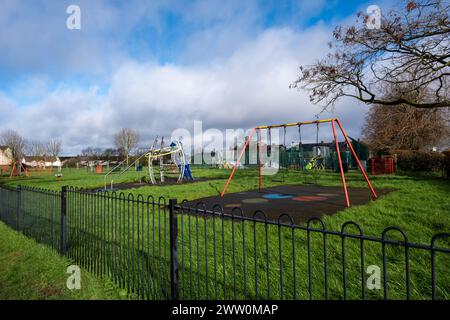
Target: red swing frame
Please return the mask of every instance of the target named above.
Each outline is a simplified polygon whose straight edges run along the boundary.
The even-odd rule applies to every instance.
[[[353,156],[356,160],[358,166],[372,194],[373,199],[377,199],[377,195],[350,141],[339,119],[337,118],[332,118],[328,119],[318,120],[313,121],[282,124],[266,126],[258,126],[251,129],[243,147],[239,154],[236,162],[221,194],[221,198],[224,196],[228,188],[238,166],[247,148],[254,133],[258,130],[258,135],[259,163],[259,191],[261,192],[263,187],[262,170],[263,166],[262,159],[261,136],[261,131],[265,129],[270,129],[275,128],[297,126],[312,124],[331,123],[332,130],[337,153],[341,178],[347,207],[351,206],[345,178],[337,134],[336,123],[339,128],[347,143]]]
[[[23,163],[19,161],[14,161],[11,171],[10,175],[10,179],[14,176],[19,176],[20,174],[18,170],[17,164],[19,164],[19,167],[24,170],[22,171],[25,175],[27,177],[29,176],[29,172],[27,167],[23,165]]]

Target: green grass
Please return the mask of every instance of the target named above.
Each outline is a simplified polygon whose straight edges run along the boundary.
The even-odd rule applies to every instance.
[[[82,269],[81,274],[81,290],[69,290],[66,286],[66,282],[69,275],[65,273],[68,266],[75,263],[66,258],[59,256],[57,252],[41,244],[37,244],[34,240],[30,239],[6,226],[3,222],[0,222],[0,300],[59,299],[119,299],[128,296],[109,280],[99,278]]]
[[[392,188],[397,190],[369,204],[342,210],[339,214],[323,218],[329,228],[339,230],[342,223],[351,220],[361,224],[367,234],[379,235],[386,226],[394,225],[403,228],[408,235],[410,241],[427,242],[434,233],[448,231],[450,224],[450,196],[450,182],[434,177],[424,177],[391,175],[370,177],[375,189],[380,188]],[[194,169],[194,177],[211,178],[215,180],[187,184],[163,186],[149,186],[123,191],[136,195],[141,194],[145,196],[150,195],[157,197],[176,198],[180,201],[184,199],[191,200],[216,195],[221,191],[231,170],[205,169]],[[0,182],[9,185],[22,185],[60,191],[62,185],[66,185],[83,188],[103,187],[103,175],[88,172],[84,169],[64,169],[62,181],[57,181],[53,175],[43,175],[26,178],[22,177],[13,179],[0,178]],[[340,175],[332,172],[316,175],[290,172],[284,175],[285,183],[273,182],[271,177],[264,177],[264,186],[268,187],[284,184],[296,184],[304,182],[312,182],[326,186],[341,186]],[[258,187],[257,170],[238,170],[230,186],[228,193],[254,189]],[[355,172],[351,172],[346,175],[348,187],[367,187],[360,174]],[[136,172],[131,171],[120,177],[119,181],[128,182],[136,179]]]
[[[283,270],[283,298],[292,299],[294,290],[297,298],[308,298],[308,270],[305,232],[295,231],[293,240],[290,229],[284,228],[279,235],[277,226],[268,227],[269,256],[265,254],[265,230],[263,224],[254,228],[252,223],[232,223],[226,219],[223,226],[224,238],[222,242],[222,223],[218,220],[196,218],[190,215],[179,217],[179,240],[180,268],[182,297],[206,297],[206,282],[210,298],[217,292],[217,297],[223,299],[233,298],[235,288],[239,299],[244,297],[243,282],[247,280],[246,297],[256,297],[254,278],[258,275],[258,297],[266,297],[269,288],[271,298],[281,298],[280,285],[280,270]],[[368,204],[345,209],[332,216],[326,216],[322,218],[328,230],[340,231],[343,223],[350,220],[359,224],[365,235],[380,237],[384,229],[389,226],[399,227],[406,233],[410,242],[429,244],[432,236],[437,233],[450,231],[450,182],[431,176],[392,175],[370,177],[375,188],[392,188],[397,190]],[[231,170],[205,169],[194,169],[194,177],[211,178],[215,180],[187,184],[164,186],[147,186],[126,191],[135,196],[139,194],[191,200],[216,194],[222,189]],[[51,174],[32,178],[4,179],[4,183],[11,185],[25,185],[57,190],[63,185],[91,188],[103,187],[103,177],[83,170],[63,170],[63,180],[57,183]],[[429,299],[431,278],[430,253],[410,248],[411,278],[411,293],[413,299]],[[327,252],[329,276],[329,298],[343,298],[342,281],[341,237],[329,236],[327,240]],[[389,297],[397,299],[405,299],[404,251],[398,246],[387,246],[387,256],[389,275]],[[358,240],[346,239],[346,247],[348,298],[360,299],[360,253]],[[283,184],[314,183],[326,186],[341,186],[339,174],[329,172],[320,174],[290,171],[284,175],[285,183],[273,182],[271,177],[264,177],[264,185],[268,187]],[[323,254],[323,242],[319,235],[311,235],[313,298],[324,298]],[[446,272],[450,267],[450,258],[448,254],[437,254],[437,290],[439,298],[448,299],[450,294],[450,277]],[[249,169],[238,171],[229,188],[229,193],[258,188],[257,170]],[[161,243],[162,251],[157,251],[153,259],[160,259],[162,253],[167,253],[167,216],[162,216],[161,226],[149,226],[145,219],[142,228],[151,228],[156,236],[151,240]],[[365,242],[365,266],[372,264],[382,267],[381,244]],[[105,217],[123,225],[125,233],[107,244],[124,252],[130,249],[122,241],[130,238],[125,229],[129,226],[124,212],[117,217]],[[349,172],[346,176],[349,187],[367,187],[359,172]],[[91,216],[89,213],[86,234],[103,232],[110,239],[111,231],[99,229],[89,223],[102,218],[101,214]],[[383,297],[382,290],[366,292],[368,298],[379,299]],[[133,181],[136,177],[136,172],[128,172],[120,181]],[[136,235],[133,239],[147,243],[146,235]],[[449,240],[441,240],[437,245],[445,247],[450,246]],[[388,237],[401,240],[398,233],[391,231]],[[296,268],[297,287],[293,288],[294,264]],[[215,265],[211,254],[216,248],[217,261]],[[256,253],[253,247],[253,235],[257,240]],[[136,212],[136,219],[148,218]],[[279,254],[280,241],[282,265],[280,269]],[[167,270],[167,260],[163,259],[161,263]],[[351,227],[346,231],[356,233],[356,229]],[[130,266],[126,263],[122,270],[129,270]],[[144,246],[139,253],[151,249]],[[296,253],[295,260],[292,255],[293,245]],[[236,288],[232,279],[236,273]],[[265,263],[268,259],[270,263],[268,270]],[[191,233],[191,242],[186,236]],[[87,249],[91,243],[85,243]]]

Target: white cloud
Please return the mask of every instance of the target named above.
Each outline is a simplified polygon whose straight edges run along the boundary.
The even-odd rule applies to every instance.
[[[0,13],[0,51],[2,55],[0,70],[4,69],[9,72],[36,72],[52,74],[60,77],[76,75],[88,75],[97,77],[110,76],[109,70],[113,69],[131,54],[141,55],[145,57],[161,53],[183,62],[199,62],[227,56],[267,27],[267,15],[272,14],[278,10],[282,12],[276,20],[276,25],[300,25],[307,17],[319,15],[325,7],[325,0],[297,0],[281,5],[278,1],[262,2],[255,0],[242,1],[238,0],[204,0],[186,1],[164,0],[113,2],[106,0],[78,0],[76,4],[81,8],[81,30],[67,30],[66,25],[67,14],[65,9],[74,2],[69,0],[53,1],[38,0],[29,2],[6,0],[2,2]]]
[[[84,0],[76,1],[81,9],[81,30],[68,30],[66,26],[66,20],[68,16],[65,9],[74,2],[69,0],[59,1],[42,1],[24,2],[11,0],[2,2],[0,13],[0,50],[2,57],[0,64],[0,70],[31,73],[36,72],[46,73],[60,77],[74,75],[107,76],[110,69],[119,61],[128,55],[127,50],[127,43],[130,34],[139,21],[145,17],[150,26],[157,26],[161,18],[156,14],[165,1],[153,1],[145,2],[137,0],[131,0],[123,4],[111,5],[109,0],[98,0],[94,1]]]
[[[63,140],[65,154],[74,154],[89,145],[105,147],[112,145],[112,134],[121,127],[131,127],[139,130],[147,144],[157,135],[169,135],[174,129],[182,127],[192,129],[193,120],[202,120],[204,129],[213,128],[248,128],[256,125],[314,119],[320,107],[311,105],[306,93],[289,89],[289,84],[296,78],[299,65],[309,63],[323,55],[330,32],[325,26],[319,25],[301,32],[296,32],[288,28],[277,28],[269,29],[242,45],[227,57],[213,62],[192,65],[145,63],[129,60],[124,62],[112,73],[110,89],[107,93],[101,93],[94,87],[84,90],[62,84],[37,103],[10,111],[13,103],[0,95],[0,113],[15,118],[10,121],[25,137],[37,139],[59,138]],[[365,108],[349,100],[341,103],[337,109],[350,135],[357,136]]]

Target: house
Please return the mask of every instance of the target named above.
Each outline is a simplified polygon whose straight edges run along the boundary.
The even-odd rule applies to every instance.
[[[62,163],[59,157],[45,156],[26,156],[22,159],[22,163],[30,167],[46,168],[47,167],[61,167]]]
[[[0,146],[0,166],[7,166],[11,165],[13,161],[12,152],[9,146]]]

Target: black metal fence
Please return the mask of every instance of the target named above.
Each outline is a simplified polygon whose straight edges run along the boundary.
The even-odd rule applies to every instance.
[[[32,238],[57,250],[60,250],[61,232],[61,191],[53,191],[34,188],[33,189],[24,187],[10,188],[1,185],[0,190],[0,219],[10,226],[22,232],[27,236]]]
[[[142,299],[448,299],[450,294],[450,232],[435,235],[428,244],[411,243],[401,229],[394,227],[385,228],[379,237],[365,235],[361,227],[353,222],[344,223],[339,231],[327,230],[322,220],[315,218],[308,221],[306,225],[296,225],[288,215],[282,213],[277,221],[269,220],[262,210],[246,216],[238,207],[227,213],[219,205],[209,210],[201,202],[194,207],[185,202],[115,192],[93,193],[71,188],[54,191],[23,187],[15,188],[0,187],[0,219],[12,227],[68,256],[76,263],[97,275],[111,278],[119,285]]]

